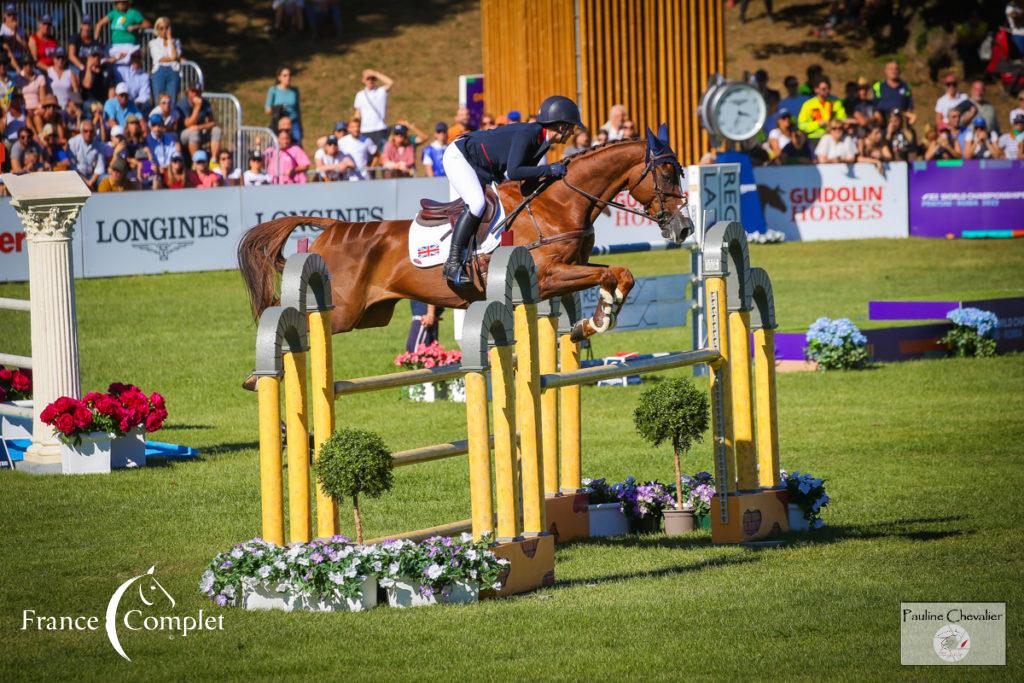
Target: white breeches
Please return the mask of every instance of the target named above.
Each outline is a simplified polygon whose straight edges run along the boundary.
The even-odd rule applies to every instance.
[[[450,198],[461,197],[469,208],[472,214],[478,218],[483,216],[486,206],[484,191],[480,180],[472,166],[455,144],[449,144],[443,155],[443,166],[450,185]]]

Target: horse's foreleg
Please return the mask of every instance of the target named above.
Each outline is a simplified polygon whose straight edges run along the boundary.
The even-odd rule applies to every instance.
[[[613,266],[570,265],[557,263],[541,268],[540,290],[542,299],[587,289],[596,285],[601,289],[598,304],[593,315],[577,322],[572,331],[571,338],[577,342],[613,328],[619,311],[634,283],[633,276],[624,268]]]

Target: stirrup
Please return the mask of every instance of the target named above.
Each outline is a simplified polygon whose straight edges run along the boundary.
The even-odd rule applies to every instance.
[[[455,268],[451,268],[448,261],[443,267],[443,273],[446,280],[453,285],[458,286],[468,284],[471,280],[468,274],[467,261],[464,249],[463,256],[458,261]]]

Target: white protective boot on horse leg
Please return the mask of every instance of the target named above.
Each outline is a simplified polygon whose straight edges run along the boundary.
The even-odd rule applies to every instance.
[[[577,343],[594,335],[606,332],[614,327],[616,320],[616,314],[613,309],[614,307],[615,295],[602,287],[599,291],[600,297],[594,314],[591,318],[578,321],[573,327],[570,336],[571,341]]]

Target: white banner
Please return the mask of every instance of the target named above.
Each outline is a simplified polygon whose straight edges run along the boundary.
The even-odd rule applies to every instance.
[[[664,242],[660,229],[655,222],[647,218],[613,207],[607,207],[606,211],[600,214],[594,222],[596,246],[649,242]],[[644,208],[631,196],[627,190],[623,190],[613,200],[634,210],[643,212]]]
[[[885,237],[902,238],[909,235],[907,165],[904,161],[885,165],[881,174],[873,164],[829,164],[755,168],[754,173],[767,227],[784,233],[789,240],[817,240]]]
[[[81,215],[84,266],[83,277],[96,277],[168,272],[183,272],[231,268],[235,262],[235,251],[242,231],[239,222],[239,191],[235,188],[216,188],[120,193],[96,193],[87,201]]]
[[[2,197],[0,201],[0,282],[28,281],[27,239],[20,220],[11,205],[10,197]],[[79,220],[72,237],[72,261],[75,277],[83,277],[81,220]]]

